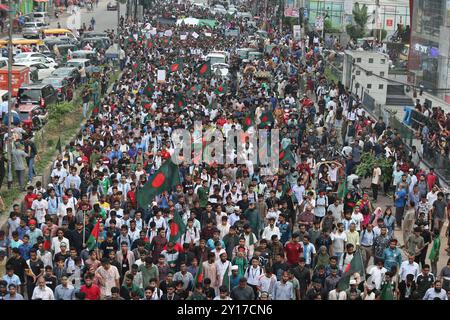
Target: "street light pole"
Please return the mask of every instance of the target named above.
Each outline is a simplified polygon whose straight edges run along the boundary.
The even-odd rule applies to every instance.
[[[119,45],[120,39],[119,33],[120,31],[120,4],[119,0],[116,0],[117,6],[117,32],[116,36],[117,40],[117,54],[119,54],[120,48],[120,43]]]
[[[8,190],[12,188],[13,179],[12,170],[12,132],[11,128],[12,116],[12,64],[13,66],[12,52],[13,48],[12,43],[12,26],[13,22],[12,17],[12,1],[8,0],[8,4],[9,10],[8,12],[9,16],[8,37],[8,184],[7,182]]]

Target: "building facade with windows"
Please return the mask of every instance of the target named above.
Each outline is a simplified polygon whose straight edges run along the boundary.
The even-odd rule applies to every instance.
[[[450,0],[412,0],[412,8],[413,14],[412,18],[411,39],[409,54],[408,68],[410,72],[408,79],[409,83],[418,86],[423,86],[426,91],[450,104],[450,91],[446,91],[450,86],[450,53],[449,49],[450,37]]]
[[[386,105],[387,94],[389,63],[389,56],[380,52],[356,50],[346,50],[345,53],[343,71],[343,82],[344,86],[349,88],[352,93],[359,96],[362,101],[366,93],[374,99],[376,104]]]
[[[367,25],[368,31],[381,28],[387,31],[388,36],[394,33],[397,27],[397,23],[405,26],[410,24],[410,0],[379,0],[380,7],[377,8],[375,0],[310,0],[307,5],[309,16],[309,23],[313,26],[317,16],[327,14],[333,28],[345,31],[345,26],[352,22],[352,10],[356,1],[361,5],[365,4],[368,8],[369,19]]]

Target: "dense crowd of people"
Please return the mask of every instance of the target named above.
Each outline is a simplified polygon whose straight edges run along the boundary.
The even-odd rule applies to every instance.
[[[143,21],[123,21],[121,38],[125,54],[121,56],[122,75],[93,111],[80,132],[52,164],[51,184],[28,186],[22,205],[16,204],[7,222],[7,232],[0,231],[0,299],[85,300],[269,300],[377,300],[448,299],[450,288],[450,261],[438,271],[441,231],[448,218],[446,201],[434,173],[421,171],[394,131],[379,120],[370,119],[360,104],[341,83],[329,82],[324,75],[325,63],[320,38],[311,34],[304,49],[286,33],[277,30],[275,18],[266,38],[257,39],[246,29],[244,20],[235,20],[242,26],[240,38],[220,36],[226,21],[220,21],[217,27],[160,24],[155,20],[174,5],[160,3],[145,14]],[[279,171],[273,175],[262,175],[260,166],[251,164],[183,163],[179,165],[180,184],[156,196],[149,206],[140,206],[136,196],[173,153],[171,134],[177,128],[193,128],[194,120],[201,120],[204,126],[224,132],[244,127],[247,116],[251,116],[254,126],[280,130],[281,149],[292,154],[291,160],[281,156]],[[371,177],[372,199],[361,187],[361,179],[355,173],[365,152],[392,161],[393,173],[387,176],[376,166]],[[204,76],[198,70],[211,50],[229,52],[229,78],[213,71]],[[249,63],[239,58],[235,49],[250,47],[276,47]],[[385,194],[394,194],[394,206],[379,206],[378,189],[384,185]],[[184,231],[173,238],[173,220],[182,220]],[[167,69],[166,82],[156,83],[158,69]],[[403,231],[403,239],[397,239],[396,228]],[[247,153],[255,146],[245,143]]]

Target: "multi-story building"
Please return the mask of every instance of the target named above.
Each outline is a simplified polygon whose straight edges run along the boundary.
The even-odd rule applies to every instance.
[[[344,86],[349,88],[352,93],[363,99],[366,94],[375,100],[375,104],[386,105],[388,80],[387,79],[389,68],[389,59],[388,55],[375,51],[351,50],[346,50],[345,52],[343,68],[343,79],[342,79]]]
[[[408,67],[410,74],[408,81],[417,86],[422,85],[426,91],[450,104],[450,90],[445,90],[450,87],[450,65],[449,61],[450,57],[449,45],[450,41],[450,1],[446,0],[411,0],[413,16],[412,15],[411,40]]]
[[[410,24],[410,8],[409,4],[410,0],[379,0],[379,7],[377,9],[376,0],[309,0],[307,6],[309,14],[309,21],[313,26],[316,16],[327,14],[332,23],[332,27],[344,31],[346,25],[352,23],[352,11],[355,3],[357,2],[361,5],[365,4],[368,8],[369,19],[367,25],[367,31],[382,29],[387,31],[388,36],[394,33],[399,23],[405,26]]]

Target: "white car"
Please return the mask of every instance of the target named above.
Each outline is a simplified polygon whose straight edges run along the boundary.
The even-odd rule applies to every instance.
[[[55,69],[55,68],[49,66],[42,63],[31,61],[22,61],[20,62],[16,62],[15,61],[14,66],[22,66],[29,67],[29,68],[33,67],[37,69],[38,77],[39,81],[46,78],[50,76],[51,74]]]
[[[44,54],[37,52],[23,52],[18,54],[17,54],[13,57],[15,61],[16,60],[24,60],[37,57],[45,58],[46,57]]]
[[[211,65],[211,69],[212,69],[214,73],[220,72],[220,75],[225,78],[228,77],[229,73],[229,65],[225,63],[216,63]]]
[[[53,68],[57,68],[58,66],[58,65],[53,58],[45,57],[37,57],[39,56],[34,57],[28,56],[30,57],[19,59],[16,58],[14,59],[15,63],[30,62],[36,62],[41,63]]]

